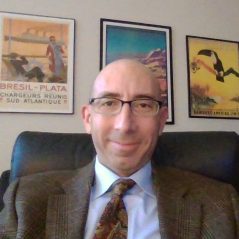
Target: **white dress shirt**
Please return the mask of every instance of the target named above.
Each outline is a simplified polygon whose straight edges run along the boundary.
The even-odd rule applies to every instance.
[[[160,239],[158,214],[157,205],[157,200],[153,190],[152,182],[151,163],[149,162],[141,169],[129,177],[135,181],[136,185],[125,194],[123,199],[128,215],[128,239]],[[120,177],[100,163],[96,156],[95,171],[95,183],[91,190],[89,210],[85,230],[85,239],[92,239],[94,235],[97,225],[106,205],[110,200],[111,195],[109,189],[114,182]]]

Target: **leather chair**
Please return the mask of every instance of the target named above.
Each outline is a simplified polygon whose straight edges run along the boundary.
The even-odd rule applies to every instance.
[[[157,146],[153,156],[159,165],[170,166],[192,171],[233,185],[239,193],[239,134],[232,132],[216,131],[218,132],[166,132],[159,138]],[[88,163],[89,159],[94,159],[95,151],[90,135],[86,134],[61,133],[33,132],[26,131],[20,134],[17,138],[12,153],[11,170],[4,172],[0,180],[0,211],[3,206],[2,197],[9,183],[19,177],[31,174],[53,170],[75,169]]]

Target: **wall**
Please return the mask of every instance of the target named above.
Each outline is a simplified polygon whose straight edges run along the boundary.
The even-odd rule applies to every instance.
[[[43,0],[39,1],[33,0],[0,0],[0,11],[14,12],[49,16],[74,18],[76,22],[75,51],[75,84],[74,88],[75,104],[75,115],[69,115],[33,114],[11,113],[0,113],[0,172],[9,168],[10,164],[12,147],[16,137],[20,132],[26,130],[41,131],[64,132],[84,132],[83,126],[80,119],[80,111],[81,105],[87,102],[90,85],[97,74],[99,69],[100,18],[106,18],[170,26],[172,27],[173,62],[174,92],[175,114],[175,125],[166,125],[166,131],[195,131],[218,130],[235,131],[239,134],[239,125],[238,120],[206,119],[188,118],[187,70],[186,65],[186,46],[185,35],[192,35],[237,41],[239,39],[238,22],[238,18],[239,0],[201,0],[197,1],[193,0],[186,0],[182,1],[174,0],[151,0],[146,2],[145,0],[89,0],[85,1],[75,0]]]

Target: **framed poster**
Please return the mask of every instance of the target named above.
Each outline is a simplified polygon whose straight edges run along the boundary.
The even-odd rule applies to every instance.
[[[188,79],[189,99],[189,117],[204,118],[239,119],[239,42],[192,36],[186,36],[187,52]]]
[[[168,107],[169,116],[167,122],[169,124],[174,124],[173,89],[172,64],[171,30],[170,27],[148,24],[139,23],[106,19],[101,19],[101,31],[100,68],[102,68],[106,65],[115,60],[125,58],[138,60],[140,62],[144,64],[152,70],[157,77],[162,94],[163,104]]]
[[[0,112],[48,113],[56,113],[73,114],[73,70],[74,48],[74,27],[75,23],[73,19],[59,18],[0,12],[0,52],[1,56],[0,65]]]

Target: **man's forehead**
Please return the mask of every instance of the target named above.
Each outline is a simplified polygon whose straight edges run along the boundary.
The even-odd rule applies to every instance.
[[[155,88],[159,87],[151,72],[143,65],[141,63],[129,60],[123,60],[112,63],[102,70],[94,82],[93,91],[92,93],[95,98],[96,94],[98,98],[99,95],[105,95],[104,92],[109,92],[109,94],[118,94],[122,95],[125,93],[129,93],[135,95],[151,95],[155,93]]]
[[[156,85],[152,83],[150,78],[145,79],[145,81],[139,80],[139,81],[132,79],[126,79],[124,78],[120,80],[118,79],[113,79],[111,78],[110,80],[102,79],[98,81],[95,85],[93,89],[93,93],[92,97],[101,97],[105,96],[110,97],[125,98],[137,98],[152,97],[154,98],[159,96],[159,84]]]

